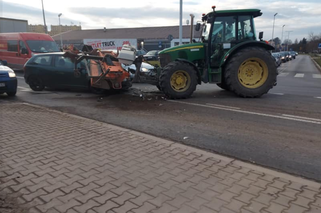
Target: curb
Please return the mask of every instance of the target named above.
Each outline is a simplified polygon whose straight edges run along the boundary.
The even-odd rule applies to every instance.
[[[45,110],[50,112],[57,113],[66,117],[69,117],[79,119],[86,121],[90,123],[97,123],[103,126],[116,130],[125,132],[139,136],[144,137],[151,140],[166,144],[167,146],[171,146],[175,148],[179,148],[183,149],[187,151],[193,152],[204,155],[204,156],[214,158],[226,162],[226,164],[232,163],[239,166],[247,168],[251,170],[254,170],[280,178],[287,179],[294,182],[300,183],[306,186],[314,187],[320,190],[321,188],[321,184],[315,181],[309,180],[305,178],[292,175],[282,172],[277,171],[269,168],[264,168],[264,167],[239,160],[210,152],[199,149],[164,139],[154,136],[143,133],[133,130],[131,130],[111,124],[106,123],[83,117],[63,112],[45,107],[28,103],[22,102],[24,103],[16,103],[36,108]]]
[[[321,72],[321,68],[319,64],[309,55],[310,59],[312,60],[319,71],[320,72]]]

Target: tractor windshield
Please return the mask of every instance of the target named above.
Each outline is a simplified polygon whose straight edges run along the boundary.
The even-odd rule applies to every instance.
[[[211,43],[218,43],[235,42],[239,42],[243,40],[256,40],[254,25],[252,16],[245,15],[243,16],[228,16],[216,17],[213,24],[213,29],[211,35],[210,34],[211,23],[205,24],[203,30],[202,34],[202,38],[203,42],[208,42],[209,38],[211,38]]]

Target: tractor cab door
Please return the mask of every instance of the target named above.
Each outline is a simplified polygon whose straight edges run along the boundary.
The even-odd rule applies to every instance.
[[[209,44],[210,67],[214,69],[219,67],[225,53],[229,50],[234,46],[247,40],[256,40],[254,29],[253,17],[249,15],[244,15],[240,16],[234,15],[226,16],[216,17],[212,25],[212,29],[210,33]]]
[[[210,64],[211,68],[218,68],[220,64],[221,60],[224,55],[230,48],[236,44],[237,38],[236,28],[237,24],[237,17],[235,16],[225,16],[221,17],[216,17],[213,26],[210,37],[210,48],[209,52],[210,58]]]

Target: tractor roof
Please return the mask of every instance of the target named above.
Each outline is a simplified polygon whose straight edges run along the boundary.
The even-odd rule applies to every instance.
[[[217,16],[234,15],[252,15],[254,18],[262,15],[262,13],[260,9],[239,9],[237,10],[220,10],[213,12],[211,12],[205,15],[207,17],[211,17],[215,14]]]

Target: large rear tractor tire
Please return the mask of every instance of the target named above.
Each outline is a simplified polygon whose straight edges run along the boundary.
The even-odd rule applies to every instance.
[[[187,63],[179,61],[174,61],[165,66],[160,75],[159,81],[159,85],[160,89],[168,98],[175,99],[184,99],[190,97],[196,88],[197,82],[197,77],[196,70],[192,66]]]
[[[226,84],[225,81],[223,81],[220,83],[215,84],[222,89],[227,91],[231,91],[230,90]]]
[[[256,47],[249,47],[239,51],[228,61],[224,71],[224,80],[228,88],[238,96],[252,98],[259,97],[266,93],[276,84],[277,70],[274,59],[268,51],[262,48]]]

